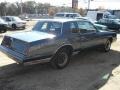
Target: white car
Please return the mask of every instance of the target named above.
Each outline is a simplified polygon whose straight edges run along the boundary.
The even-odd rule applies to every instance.
[[[55,18],[72,18],[83,17],[78,13],[74,13],[62,12],[58,12],[60,13],[56,13],[54,17]]]
[[[18,17],[14,16],[3,16],[2,18],[7,22],[10,28],[15,29],[20,28],[25,29],[26,25],[26,21],[23,20]]]

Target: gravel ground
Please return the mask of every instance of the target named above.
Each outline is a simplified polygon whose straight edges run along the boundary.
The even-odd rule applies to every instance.
[[[28,66],[23,66],[25,67],[16,64],[16,63],[1,52],[0,53],[0,90],[99,90],[97,89],[104,90],[120,90],[120,66],[120,35],[118,35],[118,40],[114,43],[113,43],[111,51],[107,53],[100,52],[99,50],[89,50],[81,51],[80,53],[73,56],[69,65],[64,69],[60,70],[56,70],[50,67],[49,63],[45,64],[40,64]],[[14,32],[12,31],[8,31],[7,34]],[[31,22],[30,21],[28,27],[31,26]],[[1,35],[0,41],[2,40],[2,36],[4,35]],[[32,24],[33,26],[33,21]],[[14,31],[17,32],[19,31]]]

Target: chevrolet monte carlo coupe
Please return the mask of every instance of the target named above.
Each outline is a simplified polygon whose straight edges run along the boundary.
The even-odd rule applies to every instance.
[[[108,52],[110,49],[112,41],[113,43],[116,39],[116,33],[114,32],[110,32],[99,30],[90,22],[88,20],[72,19],[48,19],[46,20],[39,20],[37,24],[33,27],[32,31],[16,33],[17,34],[8,35],[4,36],[4,38],[1,44],[0,49],[0,50],[18,63],[21,64],[34,64],[40,62],[40,63],[45,62],[49,62],[55,67],[58,69],[61,69],[68,65],[71,56],[73,52],[74,52],[90,47],[100,46],[100,48],[106,52]]]

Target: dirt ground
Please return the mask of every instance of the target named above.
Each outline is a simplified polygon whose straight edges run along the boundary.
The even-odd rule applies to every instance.
[[[120,36],[118,33],[118,40],[114,43],[112,45],[112,49],[110,52],[106,53],[100,52],[99,50],[95,50],[91,49],[92,50],[87,50],[80,52],[80,53],[73,56],[69,65],[65,68],[61,70],[56,70],[52,68],[51,67],[49,63],[45,64],[40,64],[28,66],[23,66],[25,67],[16,64],[13,60],[9,58],[5,55],[0,52],[0,90],[99,90],[120,90]],[[28,27],[34,24],[33,22],[29,22],[27,27]],[[13,31],[8,31],[7,34],[12,33],[13,33]],[[0,42],[2,40],[2,36],[5,34],[2,34],[0,38]],[[14,32],[18,32],[19,31],[14,31]]]

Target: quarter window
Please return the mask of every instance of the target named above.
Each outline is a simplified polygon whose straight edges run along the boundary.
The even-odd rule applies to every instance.
[[[70,25],[70,29],[74,29],[77,28],[76,24],[73,22],[71,22]]]

